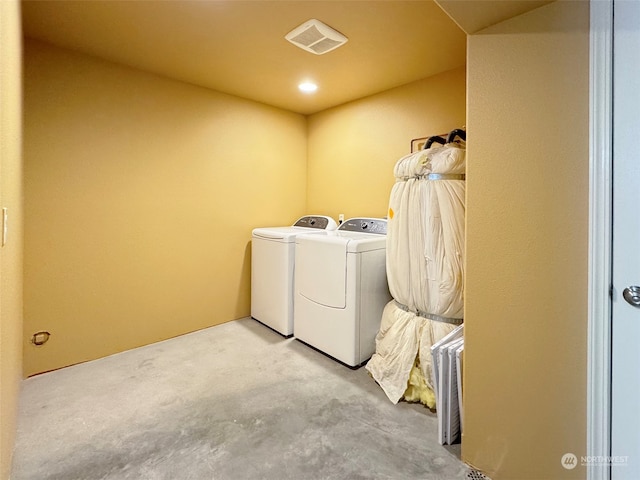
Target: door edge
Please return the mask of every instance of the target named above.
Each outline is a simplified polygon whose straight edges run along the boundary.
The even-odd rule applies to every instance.
[[[590,100],[589,209],[589,284],[587,375],[587,456],[606,457],[611,455],[611,301],[610,295],[612,260],[612,129],[613,113],[612,109],[613,81],[612,67],[613,59],[613,1],[592,1],[590,3]],[[605,465],[587,464],[587,480],[609,480],[611,476],[610,467]]]

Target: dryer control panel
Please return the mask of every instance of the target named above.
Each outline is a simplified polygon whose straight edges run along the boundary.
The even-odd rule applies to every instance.
[[[335,221],[329,217],[323,216],[305,216],[297,220],[293,226],[297,227],[301,227],[332,230],[335,229]]]
[[[367,233],[386,235],[387,231],[387,222],[385,219],[371,218],[353,218],[345,221],[339,226],[338,230],[347,231]]]

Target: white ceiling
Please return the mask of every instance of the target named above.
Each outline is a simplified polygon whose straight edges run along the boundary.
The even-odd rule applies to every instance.
[[[28,1],[22,3],[24,34],[29,37],[192,84],[243,97],[303,114],[309,114],[465,65],[466,57],[466,35],[449,16],[461,15],[463,28],[470,21],[462,4],[471,2],[476,10],[487,10],[486,5],[492,4],[490,15],[512,3],[502,0],[439,0],[455,12],[447,14],[432,0],[346,0],[339,1],[309,0],[131,0],[127,1],[79,0]],[[312,17],[323,21],[349,38],[345,45],[331,52],[318,56],[297,48],[283,38],[290,31]],[[299,93],[297,84],[306,79],[313,80],[320,86],[314,95]],[[516,3],[533,5],[541,2],[516,0]]]

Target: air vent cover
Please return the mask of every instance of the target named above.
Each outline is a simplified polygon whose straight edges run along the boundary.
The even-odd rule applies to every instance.
[[[316,19],[311,19],[296,28],[284,37],[293,44],[305,50],[318,55],[324,54],[337,48],[348,41],[347,37],[330,27]]]

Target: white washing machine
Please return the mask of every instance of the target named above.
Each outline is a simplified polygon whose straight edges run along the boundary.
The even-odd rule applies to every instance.
[[[257,228],[252,231],[251,317],[257,320],[285,336],[291,336],[293,332],[293,313],[295,242],[296,236],[302,233],[322,232],[328,230],[335,230],[337,226],[336,222],[329,216],[304,216],[296,221],[293,226]]]
[[[386,219],[353,218],[344,222],[336,231],[326,232],[322,235],[300,235],[296,237],[296,266],[294,316],[294,337],[351,367],[361,366],[375,352],[375,338],[380,326],[383,308],[390,299],[386,275]]]

